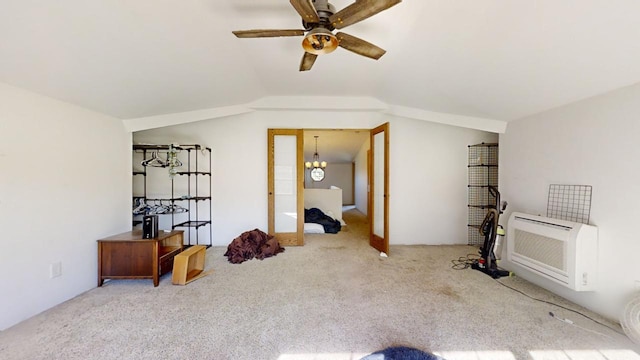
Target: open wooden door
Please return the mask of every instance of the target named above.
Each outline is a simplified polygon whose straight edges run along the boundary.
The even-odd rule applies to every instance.
[[[388,222],[389,200],[389,124],[385,123],[375,128],[370,131],[370,157],[368,173],[369,175],[369,196],[368,213],[370,229],[370,245],[379,251],[389,254],[389,226]]]
[[[304,245],[304,201],[303,196],[304,190],[303,143],[303,129],[268,129],[268,233],[275,236],[279,243],[284,246],[299,245]]]

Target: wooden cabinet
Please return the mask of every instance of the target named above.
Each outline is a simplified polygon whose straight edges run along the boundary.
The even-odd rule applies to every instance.
[[[154,286],[158,286],[160,276],[172,270],[174,257],[183,250],[183,230],[177,230],[166,232],[160,232],[157,238],[143,239],[141,230],[135,230],[98,240],[98,286],[102,286],[105,279],[153,279]]]

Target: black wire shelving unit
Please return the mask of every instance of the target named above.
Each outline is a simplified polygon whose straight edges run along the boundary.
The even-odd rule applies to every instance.
[[[145,145],[133,144],[133,154],[140,154],[143,161],[149,159],[150,156],[165,155],[172,149],[177,150],[181,165],[173,177],[169,177],[168,171],[162,173],[167,176],[168,185],[166,196],[148,197],[148,185],[150,174],[148,167],[134,161],[134,167],[138,168],[133,170],[134,183],[139,176],[143,177],[142,185],[134,186],[134,190],[142,191],[138,194],[134,194],[134,206],[144,204],[169,204],[168,209],[179,207],[186,210],[179,213],[172,211],[157,215],[171,216],[171,229],[183,228],[185,232],[185,246],[198,245],[204,245],[208,247],[212,246],[212,212],[211,201],[212,177],[211,148],[196,144],[192,145]],[[143,214],[134,214],[133,227],[140,226]]]

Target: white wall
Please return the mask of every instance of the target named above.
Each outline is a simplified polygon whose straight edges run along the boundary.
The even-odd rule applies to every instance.
[[[131,135],[125,131],[122,121],[0,83],[0,224],[3,248],[0,252],[0,288],[2,292],[0,299],[0,329],[4,329],[96,286],[97,282],[97,239],[130,229],[131,180],[130,143]],[[50,265],[55,262],[62,262],[62,277],[49,278]]]
[[[332,185],[342,189],[342,205],[349,205],[353,204],[353,163],[329,163],[325,171],[325,179],[319,182],[312,181],[310,177],[310,171],[305,171],[305,188],[316,189],[329,189]]]
[[[484,142],[497,142],[498,135],[474,130],[418,120],[403,120],[392,123],[390,153],[390,238],[394,244],[467,244],[468,204],[467,194],[468,176],[468,145]]]
[[[213,245],[225,246],[242,232],[253,228],[267,229],[267,192],[266,145],[268,128],[334,128],[355,129],[372,128],[386,121],[390,122],[391,175],[390,180],[390,244],[465,244],[467,231],[467,145],[484,141],[497,141],[497,135],[484,132],[415,120],[391,117],[372,112],[268,111],[259,112],[138,132],[134,134],[134,142],[157,143],[199,143],[213,148]]]
[[[597,292],[577,293],[536,278],[505,261],[502,265],[514,270],[522,276],[547,288],[577,303],[613,319],[617,319],[629,295],[638,289],[634,281],[640,280],[637,262],[640,246],[637,224],[639,212],[640,188],[638,184],[640,174],[638,141],[640,137],[640,84],[510,123],[507,132],[500,137],[500,186],[503,199],[509,202],[509,212],[514,211],[545,215],[548,189],[549,184],[577,184],[594,186],[591,213],[591,224],[597,226],[599,231],[599,288]],[[508,213],[500,219],[506,225]]]
[[[319,209],[324,213],[342,222],[342,189],[304,189],[304,208],[307,209],[315,208]]]

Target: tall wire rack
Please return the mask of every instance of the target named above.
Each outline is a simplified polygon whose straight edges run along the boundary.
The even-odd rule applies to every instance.
[[[494,197],[490,195],[489,186],[498,187],[498,158],[499,152],[497,143],[483,143],[468,146],[468,245],[482,245],[484,239],[479,232],[480,227],[489,208],[497,208],[497,201]]]
[[[574,185],[552,184],[549,187],[547,210],[547,217],[587,224],[589,224],[590,216],[592,193],[592,186],[588,185]]]

